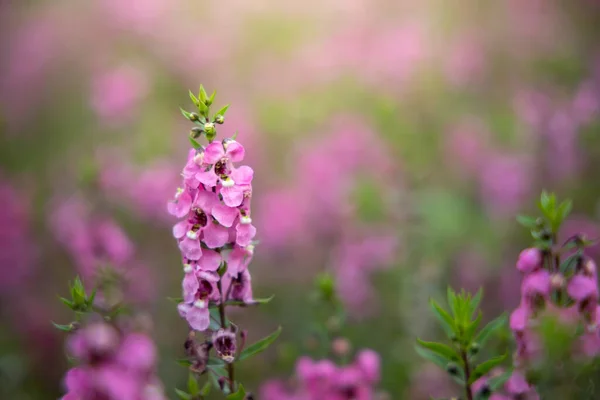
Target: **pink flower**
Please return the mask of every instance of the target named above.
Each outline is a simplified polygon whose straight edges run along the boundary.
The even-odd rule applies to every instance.
[[[523,279],[521,287],[521,292],[523,305],[528,309],[535,312],[539,307],[545,305],[545,302],[549,300],[551,288],[551,281],[550,274],[545,270],[541,270],[536,272],[535,272],[528,275]]]
[[[124,66],[115,69],[103,72],[93,78],[90,103],[92,108],[101,120],[111,124],[124,122],[129,120],[133,117],[133,113],[138,104],[145,96],[148,90],[148,85],[146,77],[141,70],[128,66]]]
[[[525,273],[529,273],[538,268],[541,267],[542,260],[542,256],[540,250],[536,248],[530,248],[522,251],[519,255],[519,257],[516,265],[518,270]]]
[[[184,280],[183,291],[184,302],[179,304],[178,309],[181,316],[186,319],[192,328],[201,331],[206,330],[210,323],[209,307],[210,301],[216,301],[220,300],[220,294],[216,284],[220,279],[218,273],[199,270],[190,277],[190,272],[186,273],[186,280]],[[196,279],[197,283],[189,283]]]

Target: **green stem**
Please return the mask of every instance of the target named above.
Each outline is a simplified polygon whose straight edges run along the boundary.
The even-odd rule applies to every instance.
[[[226,319],[225,314],[225,305],[222,292],[222,284],[220,279],[217,284],[218,288],[221,298],[219,305],[219,309],[220,323],[222,329],[226,329],[227,327]],[[235,392],[235,371],[233,362],[227,364],[228,377],[230,385],[230,392],[233,393]]]
[[[465,349],[461,349],[461,356],[464,364],[465,378],[465,392],[467,400],[473,400],[473,395],[469,381],[470,379],[471,374],[467,353]]]

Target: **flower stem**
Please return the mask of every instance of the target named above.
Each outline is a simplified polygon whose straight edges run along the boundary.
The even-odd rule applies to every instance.
[[[219,308],[220,324],[222,329],[226,329],[227,327],[226,319],[225,314],[225,305],[223,296],[222,291],[222,284],[220,279],[217,284],[218,289],[221,297],[221,301],[219,303]],[[230,385],[230,392],[233,393],[235,392],[235,373],[234,366],[233,362],[227,364],[228,377]]]
[[[465,392],[467,400],[473,400],[473,395],[470,384],[469,382],[471,373],[466,350],[462,348],[461,353],[462,359],[464,364],[465,378]]]

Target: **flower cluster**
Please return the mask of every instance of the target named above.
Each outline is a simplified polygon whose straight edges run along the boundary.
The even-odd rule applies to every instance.
[[[296,381],[294,385],[288,385],[284,382],[278,381],[272,381],[265,384],[262,389],[260,398],[266,400],[309,400],[313,399],[332,400],[372,400],[375,396],[374,385],[380,380],[380,362],[379,355],[371,350],[363,350],[357,354],[353,363],[345,366],[338,366],[329,360],[315,361],[307,357],[300,358],[296,365]]]
[[[151,339],[145,334],[126,330],[122,327],[105,322],[92,322],[76,331],[69,339],[67,343],[67,349],[70,355],[77,360],[78,364],[67,372],[65,379],[67,394],[61,399],[66,400],[88,400],[95,399],[118,400],[165,400],[162,386],[155,374],[155,367],[157,355],[155,347]]]
[[[206,122],[192,130],[192,137],[196,131],[205,134],[209,141],[208,146],[191,148],[183,172],[183,187],[178,189],[173,200],[168,205],[169,214],[182,219],[173,228],[173,235],[177,239],[183,260],[183,301],[177,306],[181,316],[187,320],[191,328],[198,331],[205,331],[210,325],[209,303],[220,304],[228,300],[250,303],[252,299],[251,280],[247,267],[251,260],[254,248],[253,241],[257,229],[252,225],[251,206],[253,170],[247,166],[237,166],[233,164],[243,161],[245,153],[244,147],[234,139],[214,140],[216,133],[214,122]],[[215,122],[223,123],[222,114],[215,117]],[[190,119],[199,121],[196,113]]]
[[[540,342],[536,329],[540,318],[544,316],[555,316],[561,323],[573,326],[583,323],[586,329],[584,334],[580,338],[581,351],[586,355],[592,357],[600,354],[600,340],[598,304],[599,296],[597,277],[597,268],[595,262],[581,254],[572,255],[573,273],[568,275],[558,270],[553,270],[554,260],[548,260],[548,253],[536,248],[530,248],[522,251],[517,262],[517,269],[524,274],[521,286],[521,302],[518,308],[511,314],[510,325],[517,342],[517,351],[515,358],[517,365],[534,361],[540,350]]]

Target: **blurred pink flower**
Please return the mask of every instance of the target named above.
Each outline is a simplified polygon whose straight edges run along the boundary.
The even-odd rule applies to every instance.
[[[8,182],[1,180],[0,185],[0,271],[1,275],[0,284],[0,293],[8,293],[20,290],[21,286],[32,273],[35,267],[37,248],[33,234],[29,226],[28,198],[14,189]]]
[[[171,220],[164,213],[164,199],[171,195],[178,182],[176,169],[170,162],[158,161],[150,165],[137,166],[123,162],[121,158],[115,156],[102,159],[99,182],[106,196],[113,201],[123,204],[139,216],[151,221],[166,222]]]
[[[490,215],[497,218],[507,218],[511,217],[519,211],[531,193],[532,185],[532,165],[527,157],[507,153],[503,154],[499,153],[488,154],[485,163],[481,166],[479,178],[480,186],[481,200]]]
[[[449,54],[445,56],[444,71],[446,78],[452,85],[459,86],[463,86],[480,82],[485,72],[486,66],[486,58],[483,46],[477,41],[477,37],[474,33],[459,38],[450,49]]]
[[[111,125],[119,124],[133,119],[138,105],[148,92],[149,87],[147,78],[144,73],[140,69],[129,66],[122,66],[114,69],[103,71],[92,78],[90,102],[92,108],[102,122]]]
[[[3,117],[11,127],[29,116],[33,110],[33,106],[41,99],[46,76],[54,61],[60,56],[58,32],[59,22],[48,15],[40,15],[26,21],[6,38],[10,40],[7,51],[0,60],[0,108]]]
[[[129,0],[125,2],[117,0],[100,0],[99,4],[107,14],[110,21],[114,22],[120,29],[131,31],[138,34],[150,34],[157,28],[157,24],[163,20],[165,16],[173,6],[177,4],[178,0]]]
[[[471,177],[476,175],[487,158],[488,150],[488,142],[490,134],[483,122],[478,119],[469,117],[460,121],[444,134],[445,144],[445,151],[448,165],[452,168],[456,167],[461,176],[466,176]]]

